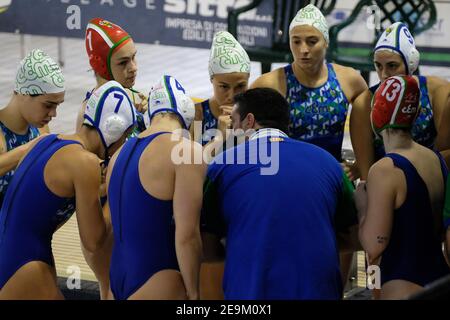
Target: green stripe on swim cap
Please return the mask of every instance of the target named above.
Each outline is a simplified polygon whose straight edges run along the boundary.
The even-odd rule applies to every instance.
[[[170,77],[168,76],[164,76],[164,81],[165,89],[166,93],[169,98],[171,107],[175,106],[174,105],[173,95],[170,91],[169,88],[170,84],[171,83],[167,81],[169,80],[170,82]]]
[[[118,42],[115,44],[113,46],[110,50],[108,54],[107,61],[107,66],[110,76],[114,81],[114,78],[111,67],[111,61],[112,55],[117,47],[121,45],[122,43],[131,38],[129,35],[127,35]]]

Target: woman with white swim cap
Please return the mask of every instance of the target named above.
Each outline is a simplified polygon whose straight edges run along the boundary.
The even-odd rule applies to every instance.
[[[294,63],[262,75],[250,87],[268,87],[277,90],[287,99],[290,104],[291,121],[289,131],[289,137],[317,145],[332,154],[338,161],[342,163],[341,155],[345,124],[349,107],[360,93],[367,89],[367,85],[357,70],[332,63],[327,63],[325,59],[329,41],[328,25],[324,16],[318,8],[310,4],[300,10],[291,22],[289,30],[290,48],[294,59]],[[349,175],[349,179],[353,180],[358,177]]]
[[[138,70],[136,58],[137,50],[133,41],[129,33],[119,26],[111,22],[101,18],[94,18],[89,21],[86,29],[85,40],[85,45],[90,65],[95,73],[97,88],[110,80],[114,80],[121,84],[125,89],[136,108],[137,114],[137,124],[130,136],[134,136],[145,129],[144,117],[142,113],[144,113],[147,107],[147,98],[142,94],[133,89],[135,82]],[[82,249],[88,264],[94,272],[99,282],[101,298],[105,298],[108,292],[109,284],[109,264],[110,254],[112,247],[103,249],[104,256],[97,255],[95,260],[86,252]],[[79,113],[76,127],[80,128],[83,122],[83,115],[87,101],[93,91],[87,93],[86,98]],[[106,200],[106,196],[102,196],[102,205]],[[106,242],[107,246],[111,242]],[[104,189],[104,183],[101,188]]]
[[[226,129],[231,129],[231,112],[234,102],[234,96],[247,90],[250,73],[250,59],[244,48],[240,44],[228,31],[220,31],[215,34],[212,43],[210,54],[208,70],[213,89],[213,93],[212,97],[195,105],[195,121],[191,128],[191,134],[194,140],[201,143],[205,146],[212,142],[220,149],[226,137]],[[210,300],[223,299],[222,281],[224,268],[224,263],[203,263],[201,268],[200,285],[200,298]],[[215,130],[219,130],[222,136],[217,136]],[[201,122],[201,126],[194,125]]]
[[[28,142],[39,136],[40,130],[46,127],[52,118],[56,116],[56,109],[64,100],[65,91],[63,75],[60,68],[56,62],[41,50],[35,48],[21,61],[17,71],[14,92],[7,106],[0,111],[0,207],[8,186],[14,174],[14,170],[19,160],[29,148]]]
[[[233,103],[233,99],[235,95],[248,89],[248,83],[250,75],[250,60],[245,50],[233,36],[228,31],[220,31],[215,34],[213,40],[210,52],[209,65],[208,69],[210,78],[213,88],[213,93],[212,97],[200,103],[196,104],[196,112],[195,121],[201,121],[201,128],[191,127],[191,132],[194,136],[194,140],[199,140],[201,133],[201,141],[202,145],[206,145],[215,137],[214,130],[219,129],[224,136],[226,128],[230,128],[231,119],[230,116]],[[202,130],[200,132],[194,132],[194,128],[198,131]]]
[[[136,118],[135,109],[123,87],[115,81],[110,81],[94,91],[88,102],[84,116],[85,120],[77,134],[67,135],[49,135],[33,143],[18,167],[5,196],[4,204],[0,212],[0,299],[58,299],[63,298],[57,284],[55,267],[51,244],[53,234],[60,227],[76,212],[81,242],[86,251],[95,256],[110,237],[111,229],[101,210],[99,191],[101,180],[101,171],[98,158],[104,159],[116,151],[123,143],[135,124]]]
[[[137,137],[130,138],[112,158],[107,177],[109,205],[111,209],[111,218],[114,231],[114,244],[110,270],[110,281],[113,298],[117,300],[168,299],[199,299],[198,281],[201,257],[200,216],[204,179],[206,168],[201,162],[194,161],[195,154],[202,154],[202,148],[200,144],[185,138],[177,131],[188,128],[193,120],[195,112],[193,101],[187,96],[183,87],[175,78],[165,75],[152,87],[149,97],[149,117],[152,125]],[[184,161],[174,160],[174,154],[178,154],[181,149]],[[132,192],[128,192],[129,185],[136,186]]]
[[[300,10],[291,22],[289,30],[290,47],[294,62],[283,67],[262,75],[251,85],[252,88],[261,87],[268,87],[276,90],[286,98],[291,106],[290,113],[291,118],[288,135],[292,138],[317,145],[332,154],[342,165],[350,180],[354,180],[358,178],[356,165],[350,166],[342,160],[342,146],[347,116],[349,107],[362,92],[367,89],[367,85],[357,70],[325,61],[329,40],[328,25],[326,19],[319,9],[310,4]],[[351,256],[349,255],[343,260],[343,281],[346,282],[346,274],[351,261]]]

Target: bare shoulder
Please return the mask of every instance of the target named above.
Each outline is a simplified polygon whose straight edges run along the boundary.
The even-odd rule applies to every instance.
[[[362,77],[360,72],[355,69],[351,67],[347,67],[342,65],[333,63],[334,64],[332,64],[337,76],[352,84],[358,84],[366,87],[367,89],[367,84],[363,77]]]
[[[348,67],[332,63],[333,67],[340,83],[348,100],[352,102],[363,92],[368,89],[368,86],[364,79],[358,71],[351,67]]]
[[[203,153],[203,149],[202,145],[195,141],[184,138],[186,137],[182,137],[178,140],[174,139],[173,140],[179,152],[176,154],[181,157],[182,161],[174,161],[175,166],[184,165],[199,165],[204,166]]]
[[[66,151],[63,155],[62,161],[65,161],[65,166],[69,172],[74,173],[74,177],[81,174],[79,173],[88,174],[98,173],[100,170],[99,162],[99,158],[94,154],[84,149],[81,145],[76,144],[72,144],[65,147]]]
[[[367,89],[363,91],[355,98],[353,105],[352,103],[352,111],[353,109],[362,108],[366,109],[367,107],[370,111],[370,107],[372,96],[371,90]]]
[[[178,140],[175,140],[175,141],[183,146],[183,148],[186,148],[186,150],[188,149],[192,151],[197,151],[202,152],[203,150],[203,148],[201,144],[195,141],[187,139],[188,138],[182,137]]]
[[[387,178],[388,177],[392,177],[395,173],[396,172],[396,168],[391,158],[387,157],[385,157],[375,162],[377,163],[373,164],[369,171],[368,176],[368,181],[387,181],[391,179]]]
[[[433,76],[428,76],[426,77],[427,81],[427,88],[430,93],[431,94],[432,94],[439,88],[443,88],[447,90],[450,90],[450,83],[444,79],[439,77]]]
[[[271,88],[276,90],[285,97],[286,86],[286,82],[284,68],[278,68],[262,75],[254,81],[250,87],[251,89],[256,88]]]
[[[444,85],[448,85],[449,83],[448,81],[440,77],[434,76],[426,76],[427,82],[430,86],[437,87]]]

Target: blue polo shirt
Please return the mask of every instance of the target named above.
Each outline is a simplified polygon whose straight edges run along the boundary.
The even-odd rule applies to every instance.
[[[208,168],[202,215],[202,230],[226,238],[226,256],[223,286],[226,299],[341,299],[342,289],[336,231],[343,231],[357,222],[352,196],[353,188],[337,161],[328,152],[311,144],[288,138],[284,133],[275,129],[261,129],[248,141],[217,156]]]

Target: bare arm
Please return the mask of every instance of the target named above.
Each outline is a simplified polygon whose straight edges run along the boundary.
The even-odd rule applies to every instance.
[[[73,178],[74,186],[76,197],[76,214],[79,228],[80,238],[84,248],[92,254],[101,248],[106,237],[106,227],[100,202],[99,195],[99,190],[101,182],[101,172],[98,158],[94,155],[87,152],[81,152],[72,158],[70,169],[70,173]]]
[[[175,244],[177,257],[183,279],[187,293],[189,299],[199,299],[199,276],[202,253],[202,246],[200,234],[200,213],[202,205],[202,189],[205,172],[205,168],[203,164],[181,164],[176,166],[175,171],[175,187],[173,201],[174,216],[176,229],[175,230]],[[180,143],[186,144],[185,148],[190,148],[192,156],[196,152],[202,152],[202,147],[198,144],[184,141]]]
[[[374,162],[375,154],[374,156],[373,137],[373,133],[371,128],[370,115],[371,109],[370,105],[371,95],[369,90],[367,90],[357,97],[352,106],[350,117],[350,131],[351,141],[355,156],[362,180],[366,180],[370,168]]]
[[[42,134],[42,135],[25,144],[7,152],[6,153],[6,149],[3,135],[1,135],[2,144],[0,154],[0,176],[4,175],[8,172],[14,169],[19,165],[21,161],[25,156],[34,146],[39,140],[48,134]]]
[[[434,116],[435,126],[437,129],[437,136],[435,142],[435,146],[437,150],[441,151],[450,149],[450,85],[441,86],[433,91],[432,102]]]
[[[16,168],[21,158],[26,154],[29,149],[31,142],[16,148],[8,152],[7,152],[0,154],[0,176],[4,175],[8,172]]]
[[[335,69],[338,80],[347,99],[349,103],[353,104],[356,99],[357,98],[368,89],[367,84],[361,74],[353,68],[335,64],[333,64],[334,69]]]
[[[376,163],[371,169],[366,183],[359,184],[355,194],[355,202],[358,210],[359,218],[359,238],[362,246],[367,253],[369,264],[374,264],[382,254],[389,242],[390,238],[393,220],[393,214],[395,206],[396,189],[395,189],[393,180],[385,177],[393,177],[393,166],[388,159],[383,159]]]

